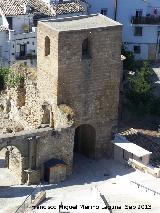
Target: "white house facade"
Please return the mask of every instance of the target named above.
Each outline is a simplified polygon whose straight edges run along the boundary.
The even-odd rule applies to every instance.
[[[134,52],[135,58],[138,60],[142,60],[146,59],[153,60],[160,59],[160,0],[134,0],[130,1],[126,0],[86,0],[89,4],[89,13],[96,13],[98,12],[122,23],[123,25],[123,42],[127,49]]]
[[[7,1],[0,0],[0,66],[9,66],[17,62],[22,62],[28,66],[36,66],[37,52],[37,35],[36,28],[38,20],[44,19],[61,17],[68,16],[86,14],[85,10],[82,5],[78,2],[70,2],[55,4],[50,5],[45,3],[41,0],[5,0]]]

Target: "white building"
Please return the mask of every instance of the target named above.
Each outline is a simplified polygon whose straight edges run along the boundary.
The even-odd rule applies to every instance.
[[[36,31],[37,21],[41,19],[47,18],[54,18],[66,16],[77,15],[85,14],[85,10],[79,2],[68,2],[59,4],[55,4],[51,5],[45,3],[41,0],[0,0],[0,66],[8,66],[13,64],[18,61],[22,62],[29,66],[36,66],[37,46],[37,35]]]
[[[135,0],[131,1],[125,0],[82,0],[88,2],[90,6],[89,7],[89,13],[95,13],[99,12],[109,17],[122,23],[123,25],[123,41],[128,50],[133,51],[136,59],[149,59],[151,60],[160,59],[160,4],[160,0]]]

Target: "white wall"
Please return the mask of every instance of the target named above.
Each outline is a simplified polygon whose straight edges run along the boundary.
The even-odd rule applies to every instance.
[[[108,8],[108,11],[107,16],[113,19],[114,19],[115,10],[114,1],[115,0],[88,0],[88,2],[91,6],[89,10],[89,13],[100,13],[101,11],[101,9],[106,8]]]
[[[160,0],[150,0],[146,1],[140,0],[118,0],[117,15],[117,21],[123,24],[123,29],[122,36],[123,42],[125,42],[129,43],[128,46],[128,50],[129,48],[132,52],[133,50],[134,43],[136,45],[140,44],[141,46],[141,54],[135,54],[135,58],[138,59],[147,59],[148,57],[148,48],[147,44],[156,44],[157,42],[157,31],[159,30],[157,25],[141,25],[143,28],[143,35],[141,36],[134,36],[134,27],[139,25],[133,25],[131,24],[131,20],[132,16],[135,16],[136,10],[140,10],[139,9],[143,11],[143,16],[147,16],[145,15],[154,8],[159,8],[158,11],[160,11]],[[115,0],[89,0],[87,1],[91,4],[91,8],[89,10],[90,13],[95,13],[100,12],[102,8],[108,8],[108,12],[107,16],[113,19],[114,19],[115,7]]]
[[[13,19],[13,30],[14,30],[16,34],[21,33],[25,32],[24,31],[23,27],[25,23],[27,25],[31,25],[33,24],[33,20],[32,15],[20,15],[18,16],[14,16]]]
[[[11,37],[10,44],[10,59],[12,64],[16,62],[16,56],[18,56],[20,52],[20,45],[25,44],[26,44],[27,48],[27,50],[26,54],[38,55],[37,54],[37,33],[35,32],[29,32],[31,33],[26,33],[16,34],[18,35],[13,34]]]
[[[3,64],[0,64],[1,65],[3,65],[6,64],[9,59],[9,52],[8,37],[8,32],[6,31],[0,31],[0,41],[1,55],[1,63]],[[3,58],[3,62],[2,60]]]

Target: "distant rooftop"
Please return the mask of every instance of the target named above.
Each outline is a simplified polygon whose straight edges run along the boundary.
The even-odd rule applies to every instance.
[[[44,2],[41,0],[0,0],[0,9],[4,15],[8,16],[12,16],[28,14],[33,14],[37,12],[44,14],[44,15],[54,17],[52,16],[58,15],[69,14],[74,13],[85,12],[85,10],[83,6],[81,4],[79,0],[77,1],[66,2],[55,4],[49,5]],[[27,11],[26,12],[26,7],[30,7],[31,8]]]
[[[85,8],[81,5],[79,1],[74,1],[70,2],[65,2],[57,4],[54,4],[50,7],[52,7],[56,14],[57,15],[69,14],[74,13],[85,12]]]
[[[113,26],[121,26],[121,24],[117,22],[116,22],[109,18],[100,14],[94,14],[90,15],[85,15],[77,16],[62,18],[46,20],[41,21],[44,23],[57,31],[77,31],[87,29],[105,28]]]
[[[53,13],[50,7],[41,0],[0,0],[0,8],[3,14],[7,16],[11,16],[22,15],[26,14],[25,8],[26,6],[31,8],[31,12],[29,13],[35,12],[39,12],[49,16],[53,16]]]

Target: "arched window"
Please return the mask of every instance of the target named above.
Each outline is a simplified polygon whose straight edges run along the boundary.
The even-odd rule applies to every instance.
[[[50,39],[47,35],[45,38],[45,56],[51,55],[50,54]]]
[[[90,50],[89,39],[87,38],[83,41],[82,46],[82,58],[86,58],[90,57]]]

